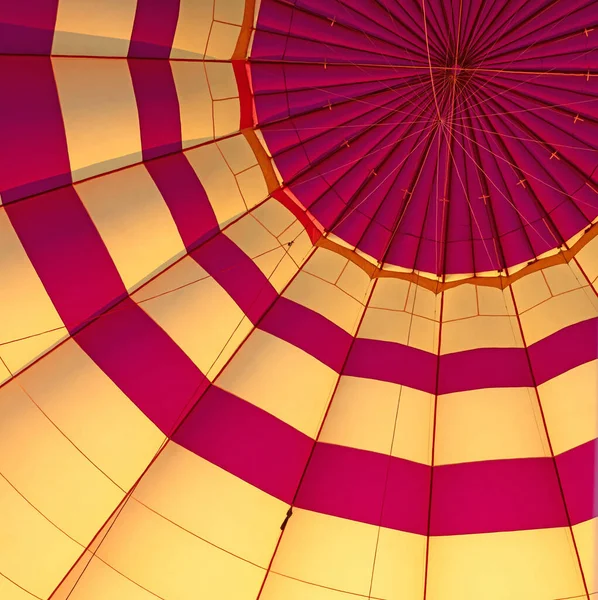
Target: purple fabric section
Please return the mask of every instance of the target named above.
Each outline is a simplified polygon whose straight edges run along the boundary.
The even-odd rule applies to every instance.
[[[49,55],[51,52],[59,0],[28,0],[23,2],[7,0],[1,0],[0,5],[0,54],[30,54]],[[7,89],[3,80],[4,94]]]
[[[137,0],[137,6],[129,50],[129,57],[149,58],[147,57],[165,59],[169,58],[176,29],[179,14],[180,0]]]
[[[144,160],[148,160],[162,155],[182,150],[181,133],[180,108],[170,62],[161,60],[129,59],[129,67],[131,75],[138,109]]]
[[[430,353],[400,344],[376,340],[357,338],[353,346],[345,370],[346,375],[382,380],[404,385],[434,394],[437,364],[437,357]]]
[[[219,231],[218,223],[206,192],[197,175],[183,153],[178,153],[144,163],[164,199],[173,217],[185,246],[189,248]]]
[[[278,293],[268,280],[255,264],[232,240],[220,233],[189,255],[216,280],[227,292],[253,323],[257,322],[278,297]]]
[[[525,349],[519,348],[481,348],[477,349],[440,356],[439,386],[438,393],[442,394],[477,389],[500,387],[525,387],[533,385]]]
[[[543,383],[569,370],[598,358],[598,318],[593,318],[564,328],[548,337],[535,343],[529,347],[529,354],[537,385]]]
[[[499,460],[438,466],[434,469],[430,535],[456,535],[546,528],[567,526],[567,518],[552,458],[522,458],[524,459]]]
[[[265,411],[213,385],[205,394],[173,438],[175,442],[238,477],[287,503],[292,501],[313,445],[313,440]]]
[[[115,308],[93,322],[73,337],[77,343],[121,390],[137,405],[142,412],[166,434],[170,434],[184,413],[207,387],[208,381],[191,360],[159,326],[128,297]]]
[[[598,464],[598,440],[596,439],[557,456],[556,461],[570,518],[573,525],[589,520],[598,516],[597,468]]]
[[[126,289],[110,256],[98,232],[73,187],[69,186],[8,205],[6,210],[12,224],[28,256],[68,330],[71,334],[80,326],[110,304],[126,296]]]
[[[336,371],[340,373],[353,339],[350,334],[318,313],[304,306],[281,296],[268,312],[260,325],[261,329],[286,341],[305,351]]]
[[[65,132],[57,90],[50,58],[40,57],[14,57],[0,56],[0,74],[2,81],[2,91],[0,99],[0,192],[4,203],[27,196],[36,194],[71,183],[71,176]],[[23,3],[13,3],[19,6]]]

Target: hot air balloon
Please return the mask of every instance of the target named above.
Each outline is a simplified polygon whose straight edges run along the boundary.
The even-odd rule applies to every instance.
[[[592,0],[5,0],[0,1],[0,594],[1,600],[590,600],[598,595],[596,468],[598,430],[598,2]]]

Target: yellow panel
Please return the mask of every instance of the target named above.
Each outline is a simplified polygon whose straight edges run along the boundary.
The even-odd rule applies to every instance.
[[[550,298],[551,294],[547,284],[541,271],[537,271],[526,275],[520,279],[516,280],[511,286],[514,294],[518,312],[522,313],[546,300]]]
[[[544,274],[552,295],[556,295],[579,288],[587,284],[587,280],[583,276],[575,262],[565,264],[561,264],[549,267],[543,270]]]
[[[372,296],[369,306],[377,308],[382,308],[392,310],[405,310],[409,289],[411,284],[403,280],[391,278],[381,278],[377,280],[375,289]]]
[[[445,322],[474,316],[478,314],[478,310],[476,286],[469,284],[464,284],[449,289],[444,292],[443,321]]]
[[[225,60],[230,59],[234,52],[241,29],[239,26],[231,25],[215,21],[212,25],[206,52],[206,60]]]
[[[553,450],[558,454],[585,443],[598,437],[598,361],[595,360],[582,365],[540,385],[538,388]]]
[[[19,587],[1,574],[0,575],[0,597],[3,600],[31,600],[33,596],[29,593]]]
[[[595,518],[573,526],[573,534],[575,539],[587,585],[591,594],[598,594],[598,519]]]
[[[283,234],[279,236],[279,241],[284,245],[288,245],[288,243],[292,241],[293,243],[288,252],[298,266],[302,265],[314,248],[313,244],[303,226],[298,220],[293,225],[286,230]]]
[[[216,62],[205,62],[204,65],[208,79],[210,91],[213,99],[217,100],[222,99],[239,97],[236,79],[232,65],[230,63]]]
[[[164,439],[163,434],[124,394],[83,351],[74,341],[69,340],[18,377],[22,385],[44,412],[85,455],[120,486],[128,490],[152,458]]]
[[[207,47],[208,36],[212,26],[213,10],[213,0],[180,0],[179,16],[170,57],[173,58],[182,58],[203,59]]]
[[[576,290],[554,297],[520,316],[522,329],[528,346],[568,326],[598,316],[597,300],[594,293],[590,288],[585,288]]]
[[[212,379],[216,375],[215,360],[221,365],[231,357],[240,341],[236,335],[233,341],[230,337],[239,332],[244,334],[241,339],[251,331],[252,325],[238,306],[222,287],[211,276],[176,290],[185,283],[174,283],[170,289],[176,289],[171,293],[160,295],[162,289],[168,289],[160,276],[143,288],[143,295],[158,296],[142,303],[141,306],[192,360],[198,367],[202,373]],[[168,282],[173,283],[174,275],[178,272],[183,276],[182,270],[187,270],[188,260],[197,266],[197,279],[201,278],[201,268],[191,259],[186,259],[168,269]]]
[[[95,0],[61,0],[58,4],[58,10],[52,49],[52,54],[57,55],[65,54],[70,55],[101,56],[126,56],[129,48],[129,41],[131,36],[137,3],[137,0],[103,0],[99,2]]]
[[[144,166],[140,165],[76,185],[81,199],[95,224],[128,290],[132,290],[164,268],[175,259],[185,253],[185,247],[169,210],[158,189]]]
[[[410,286],[409,293],[406,305],[406,311],[411,312],[416,315],[430,319],[439,320],[440,314],[441,294],[436,294],[430,290],[412,283]]]
[[[578,252],[575,257],[575,261],[579,264],[590,281],[594,282],[598,276],[598,237],[595,237]]]
[[[320,436],[320,441],[387,454],[390,453],[397,414],[401,385],[375,380],[343,376],[335,393]]]
[[[339,287],[361,303],[365,303],[369,292],[372,281],[365,271],[352,262],[349,262],[338,280],[337,285]]]
[[[191,165],[197,174],[207,194],[219,224],[222,226],[245,212],[246,207],[234,177],[217,146],[213,143],[188,151],[186,155]]]
[[[272,565],[272,571],[305,581],[341,590],[365,595],[369,592],[378,528],[372,525],[294,508],[293,514],[286,527]]]
[[[423,598],[424,588],[426,550],[426,537],[404,532],[381,528],[377,548],[371,594],[373,597],[391,600],[415,600]]]
[[[245,7],[245,0],[215,0],[214,16],[216,20],[222,21],[228,23],[242,25]]]
[[[255,218],[274,235],[278,237],[293,224],[296,220],[295,216],[284,206],[277,200],[270,198],[255,209],[252,213]],[[308,266],[311,262],[306,265],[306,270],[308,270]]]
[[[0,543],[0,572],[13,581],[41,598],[47,598],[82,552],[84,548],[69,538],[47,520],[8,484],[4,478],[0,476],[0,530],[2,534],[2,543]]]
[[[203,459],[171,441],[150,469],[135,492],[135,498],[171,521],[211,543],[246,560],[267,568],[280,535],[280,526],[286,515],[288,505]]]
[[[214,138],[213,109],[212,101],[204,67],[204,63],[188,61],[174,61],[170,63],[172,71],[180,108],[180,116],[183,148],[194,146]]]
[[[337,253],[324,248],[317,248],[312,256],[305,266],[304,271],[314,275],[330,283],[336,283],[348,263],[348,259]]]
[[[281,254],[275,250],[285,251],[280,246],[277,239],[264,228],[250,213],[229,226],[225,231],[225,235],[235,243],[246,255],[253,259],[262,255],[273,254],[277,256],[279,261]]]
[[[361,304],[338,288],[320,279],[301,271],[285,291],[284,296],[317,312],[348,332],[353,333],[357,325],[363,309]]]
[[[461,320],[443,323],[442,332],[442,343],[441,354],[446,354],[480,348],[507,348],[524,346],[518,321],[516,317],[504,316],[479,316]]]
[[[211,545],[144,507],[136,501],[128,502],[98,551],[97,556],[134,581],[161,597],[176,600],[196,600],[203,597],[212,600],[255,600],[264,577],[264,570]]]
[[[259,600],[359,600],[357,596],[350,594],[285,577],[276,573],[270,572],[267,577],[264,588]]]
[[[480,315],[496,315],[498,316],[515,315],[515,313],[510,288],[503,289],[492,287],[479,285],[477,289],[478,302]]]
[[[334,371],[310,355],[291,344],[260,330],[255,330],[217,380],[219,386],[260,407],[312,437],[316,435],[338,376]]]
[[[391,455],[426,464],[431,464],[432,435],[435,395],[402,386],[400,397],[397,427]]]
[[[236,178],[243,197],[248,208],[252,208],[267,198],[268,194],[268,190],[262,169],[257,165],[239,174]]]
[[[15,382],[10,382],[0,394],[0,471],[15,488],[37,509],[68,534],[82,544],[88,543],[124,495],[123,491],[112,482],[78,450],[72,444],[40,410]]]
[[[64,326],[58,314],[19,240],[8,218],[4,209],[0,209],[0,271],[2,275],[2,285],[0,285],[0,342],[6,342]],[[22,367],[65,335],[65,329],[29,340],[27,344],[16,343],[0,347],[0,352],[10,370],[14,372]]]
[[[500,459],[546,456],[550,455],[535,391],[529,388],[495,388],[452,393],[438,396],[435,451],[435,464],[445,464]]]
[[[224,136],[239,130],[240,126],[240,100],[235,98],[235,99],[218,100],[214,102],[213,113],[214,111],[214,129],[216,137]]]
[[[73,179],[77,181],[138,162],[142,160],[140,132],[136,101],[127,61],[123,60],[67,58],[52,58],[53,66],[64,120]]]
[[[10,378],[12,377],[12,375],[1,359],[2,355],[0,353],[0,384],[4,383],[6,381]]]
[[[237,174],[257,164],[256,157],[247,140],[244,135],[237,135],[226,139],[218,141],[216,144],[222,153],[227,163],[234,174]]]
[[[461,535],[430,538],[427,595],[427,600],[504,600],[512,598],[518,600],[551,600],[576,596],[585,597],[579,569],[569,530],[565,528],[550,529],[470,535]]]

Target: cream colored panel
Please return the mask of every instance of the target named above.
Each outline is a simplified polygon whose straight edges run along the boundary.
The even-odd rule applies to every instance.
[[[371,307],[402,311],[405,310],[408,296],[411,284],[403,280],[392,278],[380,278],[377,281],[369,306]]]
[[[136,101],[127,61],[106,59],[54,58],[52,60],[64,121],[73,180],[77,181],[138,162],[142,160],[140,132]]]
[[[0,209],[0,269],[2,281],[0,288],[0,343],[27,337],[51,329],[64,327],[62,322],[44,287],[17,236],[8,218],[4,209]],[[0,355],[6,362],[6,366],[13,372],[20,369],[64,336],[67,331],[63,329],[24,341],[0,346]]]
[[[2,539],[0,546],[0,571],[4,575],[40,598],[47,598],[82,552],[84,548],[69,538],[47,520],[10,486],[4,478],[0,476],[0,528]]]
[[[552,295],[557,295],[587,285],[587,281],[579,269],[575,262],[565,264],[561,264],[549,267],[543,270],[543,272]]]
[[[555,454],[559,454],[596,438],[598,434],[598,361],[595,360],[568,371],[542,384],[538,388],[551,441]]]
[[[337,589],[367,596],[369,592],[378,528],[371,525],[298,509],[294,509],[293,514],[286,527],[272,565],[272,572],[285,575],[309,582]]]
[[[213,367],[216,360],[221,364],[230,358],[236,349],[239,340],[235,343],[229,338],[239,330],[247,335],[253,326],[227,292],[190,257],[185,258],[145,286],[140,293],[133,296],[136,301],[149,298],[140,304],[143,309],[191,359],[205,375],[212,379],[218,371]]]
[[[392,600],[412,599],[414,600],[423,598],[424,588],[426,550],[426,537],[404,532],[381,528],[378,542],[374,567],[371,596],[375,598],[382,598]]]
[[[57,330],[51,330],[45,333],[31,337],[17,340],[0,347],[0,356],[13,375],[23,369],[58,345],[62,341],[69,337],[66,328],[61,328]]]
[[[476,286],[469,284],[463,284],[449,289],[444,292],[443,321],[452,321],[457,319],[461,319],[474,316],[478,314],[478,310]]]
[[[210,144],[188,151],[186,155],[191,165],[197,174],[206,192],[219,224],[222,226],[245,212],[246,208],[235,178],[218,148],[215,144]]]
[[[216,143],[233,173],[237,174],[257,164],[256,157],[245,136],[241,135],[237,135],[217,142]]]
[[[412,283],[411,282],[406,305],[406,311],[422,317],[435,320],[439,320],[440,316],[441,294],[436,294],[430,290]]]
[[[128,290],[132,290],[164,268],[175,259],[185,253],[185,247],[169,210],[158,189],[144,166],[140,165],[77,185],[77,191],[96,226]]]
[[[242,25],[246,2],[243,0],[215,0],[214,18],[217,20],[233,24]]]
[[[502,289],[489,286],[478,285],[477,292],[479,311],[479,315],[489,315],[504,316],[508,315],[515,316],[515,311],[510,288]]]
[[[31,594],[20,588],[15,584],[1,574],[0,575],[0,597],[3,600],[29,600],[36,597]]]
[[[518,600],[551,600],[576,596],[584,597],[584,590],[569,530],[565,528],[548,529],[471,535],[460,535],[430,538],[427,595],[427,600],[504,600],[512,598]]]
[[[37,509],[68,534],[82,544],[87,544],[125,494],[81,453],[72,444],[41,411],[15,382],[11,382],[0,392],[0,473]]]
[[[232,99],[218,100],[214,101],[213,112],[214,110],[214,129],[216,137],[224,136],[234,132],[239,131],[240,125],[240,103],[239,99],[234,98]]]
[[[295,216],[281,203],[275,199],[271,198],[252,211],[252,215],[274,235],[278,237],[284,233],[296,220]],[[312,263],[311,262],[306,265],[305,270],[309,269],[308,265]],[[314,256],[319,253],[317,251]]]
[[[365,304],[372,281],[365,271],[352,262],[348,262],[337,282],[337,286],[341,289],[360,302]]]
[[[170,522],[136,502],[128,502],[99,549],[97,556],[131,579],[160,597],[172,600],[196,600],[203,597],[212,600],[255,600],[264,577],[265,571],[204,541]]]
[[[442,343],[441,354],[445,354],[464,351],[479,348],[520,348],[524,346],[518,321],[516,317],[504,316],[479,316],[450,322],[443,322],[442,333]]]
[[[252,208],[267,198],[268,194],[268,189],[261,166],[257,165],[241,173],[236,177],[241,193],[248,208]]]
[[[334,371],[310,355],[291,344],[260,330],[256,330],[241,347],[239,351],[217,380],[219,386],[269,412],[311,437],[316,435],[338,376]]]
[[[163,434],[125,395],[74,341],[69,340],[18,377],[24,388],[47,415],[89,459],[124,489],[128,489],[142,472],[164,440]]]
[[[300,272],[285,292],[284,296],[319,313],[349,333],[354,333],[363,310],[363,305],[335,286],[304,272]]]
[[[514,294],[517,306],[518,312],[522,313],[535,306],[549,299],[551,295],[550,290],[541,271],[537,271],[526,275],[520,279],[516,280],[511,286]]]
[[[179,16],[170,57],[175,58],[181,58],[204,59],[209,34],[212,27],[214,0],[180,0]]]
[[[214,139],[213,106],[206,75],[204,63],[188,61],[174,61],[170,63],[172,71],[179,103],[183,149]]]
[[[267,568],[280,534],[280,526],[286,515],[288,505],[203,459],[171,441],[150,469],[135,492],[135,499],[187,530],[215,545],[242,558]]]
[[[324,248],[317,248],[313,255],[305,266],[304,271],[333,284],[337,282],[349,260],[338,253]]]
[[[210,91],[213,99],[217,100],[229,98],[235,98],[239,96],[236,78],[232,64],[219,62],[205,62],[204,64],[209,84]]]
[[[595,281],[598,276],[598,237],[596,237],[587,244],[576,254],[575,259],[591,282],[595,283]]]
[[[358,600],[357,596],[328,588],[319,586],[280,575],[276,573],[270,572],[268,574],[264,588],[259,600]]]
[[[61,0],[58,4],[58,10],[53,41],[52,54],[57,55],[126,56],[129,48],[129,42],[133,27],[137,2],[136,0],[73,0]]]
[[[550,454],[536,395],[534,390],[529,388],[495,388],[460,392],[438,396],[437,404],[436,438],[435,447],[435,464],[444,464],[490,460],[547,456]]]
[[[520,315],[522,329],[528,346],[568,326],[598,316],[597,298],[590,288],[576,290],[554,297],[529,311]]]
[[[591,594],[598,594],[598,519],[594,518],[579,524],[574,525],[572,529],[584,574],[588,588]]]
[[[401,386],[391,383],[375,380],[343,376],[336,391],[320,435],[319,441],[386,454],[390,453],[397,416],[397,409],[401,392]]]
[[[240,26],[231,25],[214,21],[210,33],[206,53],[206,60],[227,60],[231,58],[234,52],[241,30]]]

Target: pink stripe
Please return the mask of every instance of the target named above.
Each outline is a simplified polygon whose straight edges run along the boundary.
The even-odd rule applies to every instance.
[[[170,433],[185,408],[190,409],[193,401],[207,388],[208,381],[191,360],[159,326],[128,297],[117,307],[86,327],[75,336],[77,343],[112,380],[139,408],[149,418],[166,434]]]
[[[556,460],[565,498],[572,524],[577,524],[598,516],[597,458],[598,448],[598,438],[572,449],[558,456]]]
[[[71,173],[63,121],[50,58],[40,57],[0,57],[0,71],[2,75],[2,91],[0,101],[0,192],[5,203],[71,183]],[[11,5],[25,6],[25,3],[11,1]]]
[[[233,242],[227,237],[222,232],[191,253],[192,258],[214,278],[228,293],[253,323],[257,322],[278,297],[276,290],[251,259]]]
[[[178,153],[147,162],[145,166],[156,184],[170,211],[185,245],[188,249],[219,231],[217,220],[204,188],[192,167],[183,153]]]
[[[434,468],[431,525],[430,535],[455,535],[536,529],[568,526],[567,518],[552,458],[523,458],[508,460],[500,460],[439,466]]]
[[[261,409],[213,385],[202,398],[175,436],[174,441],[200,456],[268,493],[288,503],[292,501],[313,444],[312,439]]]
[[[157,58],[169,58],[175,34],[179,13],[180,0],[138,0],[128,56],[144,58],[150,57]]]
[[[0,4],[0,54],[34,54],[49,55],[51,52],[59,0],[33,0],[21,1],[3,0]],[[3,74],[3,94],[6,90]]]
[[[6,206],[6,211],[16,232],[51,299],[70,333],[108,306],[126,295],[126,290],[115,266],[100,236],[73,187],[69,186]]]
[[[308,353],[338,372],[340,372],[352,342],[352,336],[348,333],[318,313],[308,308],[281,296],[268,312],[260,326],[261,329],[283,339]]]
[[[129,67],[131,75],[138,109],[144,161],[163,155],[182,150],[181,134],[180,109],[170,62],[161,60],[129,59]]]

